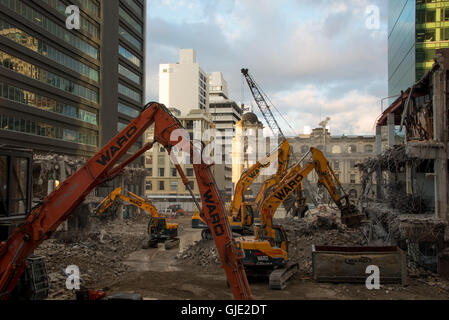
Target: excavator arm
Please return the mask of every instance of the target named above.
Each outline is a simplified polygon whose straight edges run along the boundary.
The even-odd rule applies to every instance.
[[[150,148],[153,144],[147,144],[133,156],[126,160],[120,166],[114,167],[147,128],[154,124],[154,140],[170,151],[175,146],[182,150],[189,150],[192,159],[201,159],[199,151],[194,148],[190,140],[179,137],[177,141],[173,141],[171,135],[178,129],[183,129],[181,124],[170,112],[165,106],[158,103],[149,103],[137,118],[136,118],[74,174],[63,182],[55,191],[45,198],[42,204],[32,210],[25,223],[12,232],[8,240],[0,244],[0,298],[7,299],[26,267],[26,260],[41,243],[51,237],[61,223],[83,202],[85,198],[95,187],[116,174],[126,165]],[[194,169],[202,200],[202,216],[211,230],[232,291],[236,299],[252,299],[251,293],[242,262],[242,252],[236,248],[229,225],[223,203],[214,180],[208,166],[202,161],[198,164],[194,164]],[[178,163],[176,166],[188,188],[188,183]]]
[[[323,186],[327,189],[333,200],[341,212],[342,216],[342,222],[352,226],[357,224],[361,217],[358,213],[354,205],[349,202],[349,198],[343,189],[336,175],[321,151],[315,148],[310,148],[310,151],[301,160],[311,154],[313,159],[302,167],[299,161],[296,165],[292,167],[288,173],[279,183],[263,202],[260,209],[261,216],[264,227],[264,233],[267,235],[272,233],[271,229],[273,217],[277,209],[288,196],[303,183],[304,179],[313,171],[315,170],[318,176],[318,184]]]
[[[244,197],[244,195],[248,188],[261,173],[263,169],[267,169],[274,160],[278,159],[278,166],[276,176],[282,176],[288,167],[288,163],[290,148],[288,141],[285,138],[279,146],[279,147],[272,151],[264,158],[257,162],[242,174],[239,180],[236,185],[234,194],[233,198],[231,202],[230,210],[233,216],[237,216],[241,207]]]

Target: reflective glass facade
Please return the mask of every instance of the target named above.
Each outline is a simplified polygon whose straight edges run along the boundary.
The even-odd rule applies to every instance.
[[[145,81],[144,75],[145,59],[145,12],[146,4],[144,0],[0,0],[0,112],[2,124],[0,128],[0,144],[9,144],[26,147],[45,152],[49,150],[58,154],[91,156],[103,145],[116,135],[118,123],[126,124],[140,112],[144,95]],[[80,30],[66,28],[67,5],[80,6]],[[24,138],[18,138],[22,132]]]
[[[389,23],[388,46],[388,68],[389,90],[389,96],[399,94],[401,90],[405,90],[415,82],[415,23],[416,11],[415,0],[389,0]]]
[[[389,46],[388,56],[389,78],[389,96],[398,95],[401,90],[405,90],[419,80],[432,67],[436,49],[449,47],[449,0],[389,0],[389,32],[388,36]]]

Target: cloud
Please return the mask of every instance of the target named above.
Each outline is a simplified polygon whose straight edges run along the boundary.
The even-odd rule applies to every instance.
[[[200,0],[184,1],[182,9],[176,8],[180,1],[172,0],[164,6],[159,0],[158,6],[150,6],[147,86],[149,95],[153,100],[157,99],[157,75],[159,62],[178,62],[178,52],[180,48],[194,48],[197,52],[199,63],[206,72],[222,71],[229,84],[231,99],[254,104],[245,83],[243,96],[240,69],[246,66],[265,92],[274,100],[279,101],[278,106],[284,116],[295,120],[293,125],[299,133],[305,125],[316,126],[319,121],[319,109],[313,106],[321,105],[323,116],[332,116],[332,130],[349,133],[369,133],[378,114],[380,99],[387,95],[387,40],[386,15],[387,1],[383,0],[257,0],[221,0]],[[371,5],[379,6],[381,14],[381,30],[368,30],[366,26],[366,8]],[[187,8],[187,3],[193,3],[194,11]]]

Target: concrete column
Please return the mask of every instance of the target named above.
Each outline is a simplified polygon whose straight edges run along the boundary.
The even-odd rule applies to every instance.
[[[413,193],[413,178],[412,171],[413,169],[411,165],[407,162],[406,165],[406,192],[408,195],[412,195]]]
[[[447,86],[447,75],[449,67],[449,52],[446,50],[438,50],[436,56],[436,61],[440,64],[441,68],[433,74],[433,80],[434,88],[433,93],[433,108],[434,140],[442,144],[442,148],[439,149],[435,162],[435,213],[437,217],[448,221],[448,185],[449,181],[448,176],[448,123],[447,114],[448,110],[447,101],[447,94],[446,90]]]
[[[377,127],[376,125],[376,154],[379,155],[382,153],[382,127],[378,125]]]
[[[388,139],[388,147],[393,147],[395,144],[395,129],[394,118],[394,114],[390,113],[389,115],[388,113],[387,121]]]
[[[382,172],[379,168],[376,172],[376,192],[377,200],[381,200],[383,198],[382,193]],[[377,127],[376,125],[376,154],[379,155],[382,153],[382,127],[378,125]]]

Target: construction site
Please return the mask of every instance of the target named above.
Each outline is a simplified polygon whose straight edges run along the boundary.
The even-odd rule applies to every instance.
[[[407,131],[406,141],[398,146],[388,135],[389,149],[358,164],[362,176],[363,190],[358,198],[349,197],[323,152],[313,147],[297,159],[259,88],[246,68],[242,72],[270,129],[281,136],[280,145],[242,173],[230,203],[223,202],[207,165],[203,162],[193,165],[201,197],[200,201],[194,196],[190,182],[178,162],[174,165],[197,205],[192,212],[175,206],[161,213],[150,201],[122,187],[117,187],[104,198],[93,191],[117,178],[124,187],[134,178],[145,175],[145,170],[127,167],[157,143],[167,149],[189,147],[191,159],[200,152],[190,140],[170,141],[170,131],[183,127],[170,110],[158,103],[149,103],[139,116],[91,159],[72,158],[39,154],[23,148],[3,147],[0,154],[2,181],[8,182],[2,192],[2,221],[11,221],[2,225],[0,272],[2,297],[61,300],[134,299],[140,300],[179,299],[267,299],[271,300],[312,299],[449,299],[449,271],[447,209],[447,141],[448,137],[446,88],[448,84],[449,50],[438,51],[434,66],[422,80],[406,91],[381,115],[377,123],[380,133],[383,125],[388,132],[395,125],[404,125]],[[154,139],[121,162],[117,162],[141,134],[152,124]],[[264,180],[256,196],[250,202],[244,195],[252,184],[273,162],[276,169],[273,175]],[[368,288],[368,269],[373,266],[379,269],[377,288]],[[75,265],[79,277],[75,279],[68,269]],[[329,194],[318,202],[315,197],[319,191]],[[67,283],[73,280],[80,285],[69,290]],[[418,187],[423,179],[428,181],[425,190]],[[379,132],[376,142],[379,147],[383,138]]]
[[[194,49],[181,49],[178,64],[159,63],[159,85],[177,82],[170,78],[179,68],[183,77],[187,68],[195,77],[180,82],[185,90],[194,92],[196,109],[179,105],[176,95],[161,88],[159,97],[171,103],[149,102],[142,106],[144,87],[143,46],[146,3],[140,0],[80,1],[82,27],[70,32],[62,26],[66,1],[44,1],[0,0],[0,235],[0,300],[75,300],[79,301],[120,300],[449,300],[449,170],[448,166],[449,114],[449,48],[435,49],[432,64],[411,86],[388,98],[390,104],[375,119],[375,135],[330,135],[330,117],[323,119],[309,134],[295,134],[293,120],[276,107],[246,67],[238,73],[252,100],[251,108],[228,99],[227,84],[221,71],[206,75],[198,65]],[[55,30],[55,35],[44,37],[18,24],[20,13],[45,32]],[[83,54],[78,62],[56,44],[59,40],[74,43]],[[66,65],[59,74],[45,71],[46,58]],[[103,22],[116,26],[121,40],[98,29]],[[10,52],[23,50],[25,45],[39,63],[31,64],[28,56],[13,57]],[[214,150],[201,138],[211,131],[217,132]],[[81,72],[85,86],[62,77],[73,77],[73,71]],[[102,70],[107,63],[118,64],[118,74]],[[46,83],[41,93],[35,93],[32,80]],[[119,105],[113,113],[99,109],[99,105]],[[52,113],[45,123],[38,119],[40,112]],[[105,82],[97,89],[99,69]],[[100,16],[100,8],[110,15]]]

